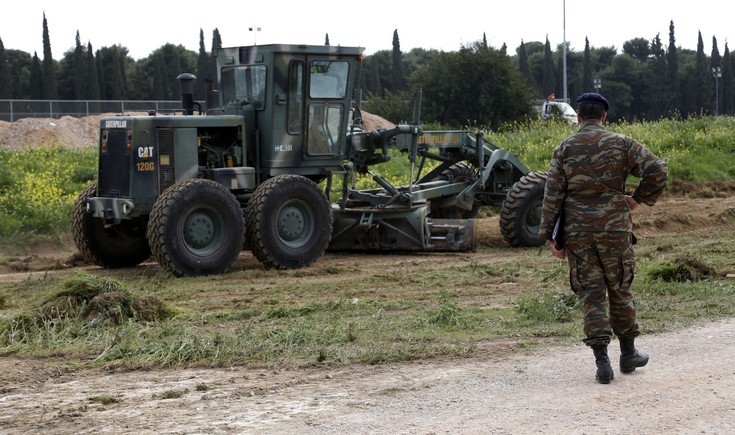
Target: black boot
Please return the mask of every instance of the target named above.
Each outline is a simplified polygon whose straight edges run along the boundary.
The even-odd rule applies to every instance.
[[[611,367],[610,361],[607,352],[607,345],[600,345],[598,346],[592,346],[593,351],[596,359],[597,370],[596,375],[596,380],[602,384],[609,384],[614,377],[614,373]]]
[[[649,360],[649,356],[647,353],[636,350],[634,344],[634,338],[619,338],[621,351],[620,362],[620,369],[622,373],[632,373],[636,368],[645,366]]]

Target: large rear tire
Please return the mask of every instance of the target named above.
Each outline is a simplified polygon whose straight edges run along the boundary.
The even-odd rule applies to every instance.
[[[119,224],[105,227],[102,219],[94,217],[87,212],[87,199],[96,195],[97,189],[97,182],[92,182],[80,193],[74,205],[71,217],[72,237],[79,251],[86,260],[105,268],[119,268],[136,266],[150,257],[151,252],[145,236],[146,231],[143,219],[124,220]]]
[[[547,172],[531,172],[517,181],[507,193],[500,212],[500,229],[505,239],[513,246],[539,246],[546,242],[539,237],[539,233],[545,185],[548,174]]]
[[[325,194],[316,183],[302,176],[294,175],[280,175],[265,181],[255,191],[246,208],[246,231],[248,242],[255,257],[266,266],[281,269],[295,269],[309,266],[323,255],[330,241],[333,223],[330,204]]]
[[[173,185],[164,191],[153,206],[148,224],[148,239],[154,256],[162,267],[176,276],[196,276],[225,273],[237,258],[243,246],[244,234],[243,214],[239,202],[229,190],[219,183],[205,179],[191,179]]]
[[[451,198],[431,200],[431,217],[437,219],[469,219],[474,218],[478,215],[480,207],[480,202],[475,200],[472,208],[468,210],[458,207],[456,203],[456,196]],[[451,182],[466,182],[471,183],[475,181],[479,178],[479,174],[474,168],[462,163],[457,163],[442,171],[434,180],[443,180]]]

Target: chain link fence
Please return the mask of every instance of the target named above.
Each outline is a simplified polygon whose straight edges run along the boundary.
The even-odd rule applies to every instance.
[[[153,110],[160,112],[168,112],[181,111],[181,100],[162,101],[104,100],[0,100],[0,121],[12,122],[22,118],[36,117],[41,118],[59,118],[66,116],[78,117],[106,113],[146,112]]]

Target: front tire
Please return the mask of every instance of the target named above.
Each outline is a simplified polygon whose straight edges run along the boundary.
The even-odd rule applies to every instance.
[[[329,202],[325,194],[316,183],[302,176],[294,175],[280,175],[265,181],[255,191],[248,204],[246,215],[246,232],[248,241],[254,256],[266,266],[281,269],[295,269],[309,266],[323,255],[331,238],[333,220]]]
[[[86,209],[88,198],[95,196],[97,192],[97,182],[92,182],[80,193],[74,205],[71,218],[72,236],[76,246],[84,258],[91,263],[107,268],[120,268],[136,266],[150,257],[151,251],[145,236],[146,231],[143,219],[124,220],[119,224],[105,227],[102,219],[93,217]]]
[[[548,172],[531,172],[517,181],[507,193],[500,212],[500,229],[505,239],[514,247],[523,246],[540,246],[545,242],[539,236],[544,192]]]
[[[148,237],[152,252],[162,267],[176,276],[195,276],[225,273],[238,257],[243,245],[243,215],[239,203],[231,192],[221,184],[208,179],[190,179],[171,186],[158,198],[151,212],[148,228]]]

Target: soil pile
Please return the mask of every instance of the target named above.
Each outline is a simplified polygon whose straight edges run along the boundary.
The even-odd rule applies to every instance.
[[[114,116],[114,113],[85,116],[78,118],[69,116],[65,116],[58,119],[48,118],[23,118],[14,122],[0,121],[0,149],[21,150],[25,148],[33,148],[44,146],[59,145],[72,148],[96,145],[99,135],[100,119],[107,116]],[[394,128],[394,124],[377,115],[362,111],[364,126],[369,130]]]

